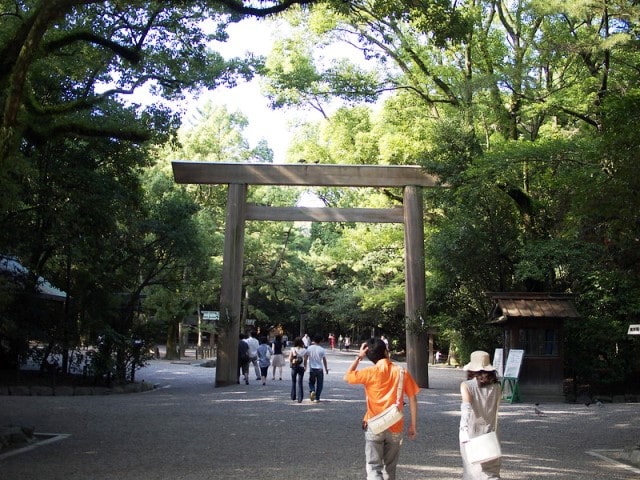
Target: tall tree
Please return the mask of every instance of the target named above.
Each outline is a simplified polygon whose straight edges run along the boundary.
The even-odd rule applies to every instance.
[[[108,98],[122,98],[147,85],[152,92],[170,99],[181,99],[186,91],[210,88],[225,82],[233,82],[237,76],[250,78],[257,61],[233,59],[225,61],[222,56],[208,49],[209,40],[226,40],[225,25],[246,15],[263,17],[277,13],[306,0],[263,2],[256,6],[245,6],[233,1],[219,0],[204,2],[163,2],[133,1],[116,3],[92,0],[33,0],[26,2],[2,1],[0,20],[0,146],[0,172],[4,172],[3,184],[11,185],[6,174],[19,168],[23,161],[19,154],[22,139],[36,136],[79,135],[88,138],[102,136],[115,139],[146,140],[154,130],[166,131],[171,114],[157,107],[151,107],[134,122],[123,124],[114,122],[103,107]],[[50,96],[51,87],[64,94]]]
[[[495,336],[482,325],[489,307],[484,292],[495,289],[543,289],[586,293],[581,307],[586,317],[594,317],[602,305],[585,288],[598,278],[614,288],[607,279],[618,268],[609,253],[601,248],[602,242],[612,246],[609,231],[622,241],[619,218],[636,225],[626,214],[627,205],[637,207],[636,197],[627,189],[637,178],[612,151],[633,158],[633,134],[616,126],[628,124],[610,112],[627,110],[622,104],[634,104],[636,84],[638,6],[627,2],[533,2],[524,0],[513,2],[474,1],[447,5],[429,4],[421,17],[390,2],[359,2],[321,18],[310,16],[309,25],[341,39],[349,39],[370,60],[379,60],[380,73],[371,91],[393,88],[397,92],[386,101],[381,117],[387,121],[383,127],[376,118],[370,128],[376,141],[370,149],[391,162],[421,163],[449,187],[428,198],[429,250],[436,258],[427,264],[433,298],[430,315],[465,336],[463,348],[496,342]],[[331,158],[319,134],[298,151],[322,151],[322,160]],[[452,16],[433,15],[440,8],[454,8]],[[626,315],[635,316],[635,303],[626,301]],[[584,254],[594,267],[585,278]],[[477,263],[467,262],[471,252],[481,252]],[[627,265],[633,265],[634,255],[629,253]],[[624,204],[613,202],[614,198],[624,198]],[[624,287],[634,290],[633,280]],[[623,237],[631,238],[632,227]],[[596,187],[603,195],[592,194]]]

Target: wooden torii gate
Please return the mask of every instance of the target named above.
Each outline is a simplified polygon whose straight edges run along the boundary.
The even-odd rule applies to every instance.
[[[428,339],[422,316],[426,303],[422,188],[436,186],[436,179],[426,174],[417,166],[322,165],[318,164],[256,164],[173,161],[172,165],[175,181],[181,184],[228,184],[228,192],[220,301],[219,340],[215,383],[216,387],[237,383],[237,347],[241,316],[245,220],[398,223],[404,223],[405,265],[405,300],[407,368],[421,387],[428,388]],[[403,208],[374,209],[356,208],[270,207],[247,204],[247,185],[300,186],[386,187],[403,187]]]

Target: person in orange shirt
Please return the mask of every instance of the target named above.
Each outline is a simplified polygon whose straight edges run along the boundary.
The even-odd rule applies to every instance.
[[[365,451],[367,480],[395,480],[397,468],[405,421],[401,420],[383,432],[376,434],[367,430],[367,420],[396,403],[397,390],[401,369],[391,362],[389,352],[384,341],[378,338],[372,338],[362,344],[356,357],[344,376],[344,380],[350,384],[363,384],[365,389],[367,408],[362,424],[365,431]],[[419,387],[409,373],[405,371],[402,392],[402,399],[406,395],[409,400],[410,418],[408,432],[409,439],[415,440],[417,434],[416,426],[417,418],[417,400],[416,396],[419,391]],[[366,357],[375,365],[357,371],[359,362]]]

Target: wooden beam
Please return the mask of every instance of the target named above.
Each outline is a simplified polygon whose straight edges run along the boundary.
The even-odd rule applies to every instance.
[[[342,208],[308,207],[275,207],[252,205],[247,205],[246,220],[273,221],[306,221],[329,222],[352,222],[375,223],[404,223],[404,211],[402,207],[396,208],[377,209],[373,208]]]
[[[427,174],[418,166],[342,165],[298,164],[256,164],[174,161],[172,164],[175,181],[182,184],[234,184],[300,186],[338,186],[361,187],[398,187],[413,186],[432,187],[437,185],[437,178]]]

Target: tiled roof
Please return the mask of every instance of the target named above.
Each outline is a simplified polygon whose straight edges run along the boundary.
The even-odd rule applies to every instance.
[[[491,323],[503,323],[509,319],[520,318],[555,318],[559,319],[576,318],[580,317],[572,301],[573,295],[567,294],[545,293],[513,292],[502,293],[489,293],[490,298],[494,301],[494,306],[491,313],[490,318]]]

